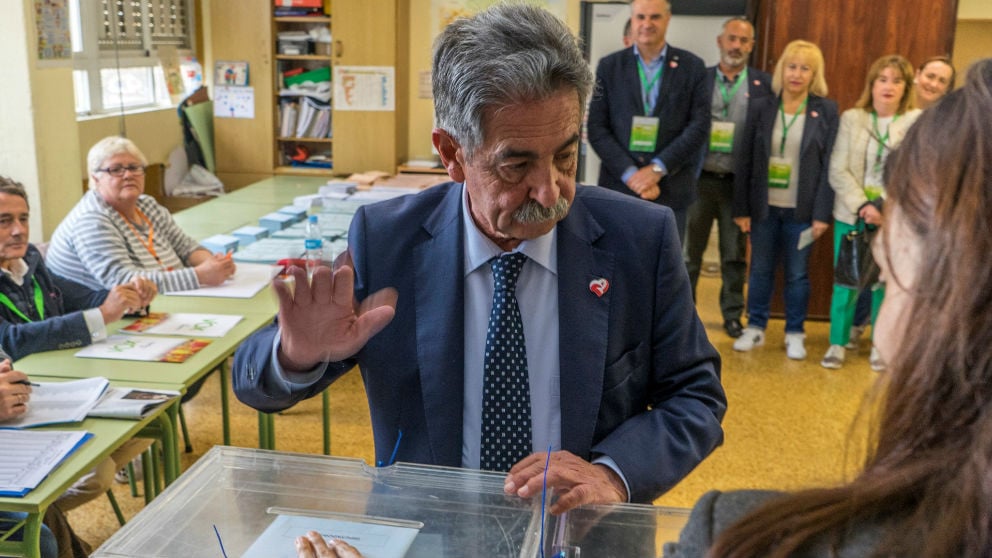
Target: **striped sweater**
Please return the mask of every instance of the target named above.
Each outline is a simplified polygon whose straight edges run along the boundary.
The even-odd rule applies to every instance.
[[[95,190],[89,190],[54,231],[46,257],[46,264],[52,272],[95,289],[109,288],[129,281],[137,275],[155,282],[160,292],[195,289],[200,286],[193,267],[186,267],[189,256],[199,247],[196,241],[184,233],[175,223],[170,213],[150,196],[141,195],[136,205],[148,217],[154,228],[154,247],[162,264],[158,262],[145,245],[149,229],[143,224],[134,228],[143,236],[138,236],[121,214],[105,202]]]

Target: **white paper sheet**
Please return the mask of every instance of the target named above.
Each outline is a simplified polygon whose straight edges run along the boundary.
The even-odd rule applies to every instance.
[[[93,344],[75,353],[75,357],[144,361],[161,361],[168,352],[187,341],[183,338],[161,337],[149,337],[133,335],[118,335],[109,336],[105,341]]]
[[[319,532],[327,539],[332,538],[345,541],[359,550],[364,558],[403,558],[420,529],[372,522],[351,521],[290,515],[279,515],[245,553],[242,558],[293,558],[297,556],[294,543],[296,537],[300,536],[311,530]]]
[[[238,263],[236,274],[222,285],[214,287],[203,287],[193,290],[168,292],[163,294],[170,296],[188,296],[234,298],[251,298],[266,286],[278,272],[278,268],[268,264]],[[238,260],[237,255],[236,251],[234,260]],[[248,246],[254,246],[257,242]]]
[[[101,377],[95,377],[65,382],[38,382],[33,385],[26,413],[15,419],[0,423],[1,428],[23,428],[42,425],[81,422],[97,403],[109,385],[108,379]]]
[[[34,431],[0,430],[0,445],[4,450],[0,455],[0,496],[23,496],[35,487],[69,455],[87,440],[92,437],[91,433],[84,431]]]
[[[169,315],[163,320],[137,333],[144,335],[178,335],[194,337],[220,338],[224,336],[244,318],[239,315],[184,313],[174,313]],[[122,329],[121,333],[131,333]]]

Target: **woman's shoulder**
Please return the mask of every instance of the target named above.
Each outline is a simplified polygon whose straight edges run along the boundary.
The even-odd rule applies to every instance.
[[[776,491],[762,490],[741,490],[729,492],[712,491],[705,494],[697,501],[681,534],[677,543],[666,543],[663,554],[667,558],[688,558],[704,556],[714,541],[726,528],[735,523],[745,515],[767,501],[782,494]]]

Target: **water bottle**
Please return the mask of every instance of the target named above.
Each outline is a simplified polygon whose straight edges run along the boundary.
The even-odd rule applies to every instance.
[[[305,227],[305,250],[304,257],[306,262],[307,278],[311,279],[316,267],[321,264],[322,256],[323,240],[320,229],[317,215],[310,215]]]

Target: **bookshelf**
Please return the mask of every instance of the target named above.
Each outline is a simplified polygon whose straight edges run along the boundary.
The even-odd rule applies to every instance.
[[[273,16],[273,113],[273,146],[274,174],[333,174],[333,168],[328,166],[333,160],[333,126],[330,90],[331,69],[333,62],[330,39],[332,17],[328,14],[316,16]],[[288,95],[295,87],[303,87],[310,95]],[[304,81],[328,84],[315,90],[303,85]],[[314,35],[327,37],[325,41],[310,40]]]

